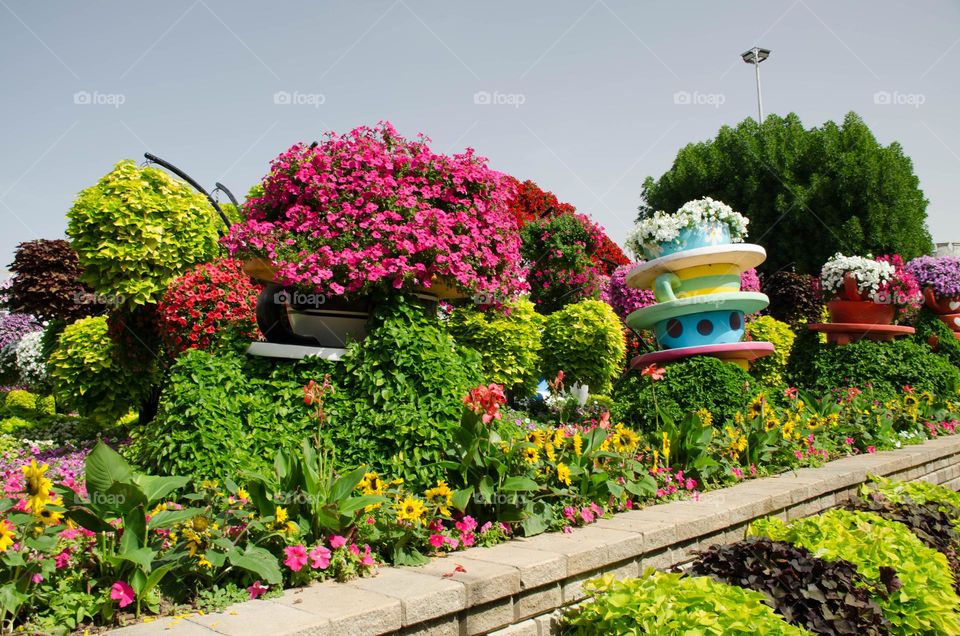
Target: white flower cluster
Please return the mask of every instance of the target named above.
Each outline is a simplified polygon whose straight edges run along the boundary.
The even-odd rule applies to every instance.
[[[834,257],[827,261],[822,268],[820,278],[823,291],[826,295],[836,294],[842,290],[843,286],[844,275],[850,273],[856,281],[858,289],[861,294],[866,294],[873,299],[878,293],[880,288],[894,279],[896,271],[892,263],[877,261],[870,257],[852,256],[846,256],[838,252]]]
[[[34,387],[44,382],[47,376],[47,371],[42,352],[42,331],[35,331],[22,337],[16,347],[16,363],[22,383],[30,387]]]
[[[658,244],[675,240],[682,230],[717,223],[723,223],[728,227],[732,242],[742,242],[746,236],[749,219],[738,213],[725,203],[707,197],[687,202],[674,213],[670,214],[658,210],[651,217],[640,220],[627,236],[626,247],[638,259],[645,258],[648,253],[655,253]]]

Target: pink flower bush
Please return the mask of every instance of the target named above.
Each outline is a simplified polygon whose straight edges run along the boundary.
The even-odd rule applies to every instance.
[[[232,255],[265,257],[278,267],[277,279],[280,284],[305,287],[332,296],[363,293],[387,287],[399,289],[431,285],[434,277],[445,278],[466,292],[491,294],[504,299],[525,289],[518,230],[508,207],[514,188],[506,176],[490,169],[485,158],[475,156],[472,150],[451,156],[433,153],[425,136],[410,141],[400,136],[389,122],[382,122],[376,128],[360,127],[343,136],[330,132],[321,144],[296,144],[273,161],[270,172],[262,181],[263,194],[247,200],[245,222],[233,226],[224,241]]]
[[[639,263],[630,263],[616,268],[610,277],[604,284],[601,290],[600,298],[612,307],[619,317],[623,320],[632,312],[655,303],[653,292],[649,290],[644,290],[628,287],[626,283],[626,277],[632,269],[636,267]]]

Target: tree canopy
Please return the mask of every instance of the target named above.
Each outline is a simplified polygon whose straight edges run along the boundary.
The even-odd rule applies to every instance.
[[[910,160],[897,142],[883,147],[860,117],[851,111],[840,125],[830,120],[818,128],[805,129],[797,114],[767,116],[762,125],[750,118],[733,127],[723,126],[713,140],[690,144],[680,150],[671,168],[656,181],[651,176],[644,181],[639,219],[659,210],[673,211],[687,201],[706,196],[721,200],[751,219],[749,241],[765,246],[769,255],[764,268],[769,272],[792,267],[798,272],[816,274],[827,259],[838,251],[848,254],[872,254],[898,253],[907,259],[932,251],[933,244],[925,223],[927,203]]]

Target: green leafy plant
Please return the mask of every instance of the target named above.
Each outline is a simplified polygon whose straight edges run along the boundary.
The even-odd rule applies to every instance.
[[[24,390],[13,390],[6,394],[4,401],[4,405],[9,409],[17,411],[23,411],[32,412],[36,410],[37,404],[37,398],[34,394]]]
[[[60,335],[57,346],[51,354],[47,364],[49,377],[57,400],[65,409],[76,410],[83,416],[112,422],[140,404],[152,389],[152,382],[141,377],[127,373],[114,358],[114,342],[109,338],[106,317],[89,317],[68,325]]]
[[[952,365],[960,367],[960,341],[953,335],[953,331],[949,327],[927,308],[922,308],[916,315],[912,323],[916,331],[913,338],[918,344],[929,346],[933,352],[949,360]]]
[[[772,343],[775,348],[773,354],[755,360],[751,366],[750,373],[764,386],[774,388],[783,388],[785,379],[784,375],[791,353],[796,335],[787,323],[781,322],[770,316],[761,316],[749,321],[746,326],[746,332],[751,340]]]
[[[787,380],[791,386],[801,386],[823,394],[837,387],[855,386],[861,388],[871,387],[883,399],[897,396],[903,387],[908,385],[919,391],[929,391],[936,395],[952,395],[960,383],[960,371],[942,356],[931,353],[929,347],[906,339],[892,342],[862,341],[842,346],[820,344],[814,336],[807,335],[798,339],[787,370]]]
[[[563,371],[569,384],[577,383],[589,386],[592,393],[608,394],[612,387],[612,381],[622,370],[626,347],[621,323],[611,307],[602,301],[586,300],[565,307],[547,317],[542,339],[543,372],[548,377],[554,377],[559,371]]]
[[[718,581],[763,593],[772,601],[774,609],[790,623],[802,626],[818,634],[880,636],[888,634],[889,626],[880,607],[867,593],[868,583],[851,563],[841,559],[829,561],[815,557],[808,549],[762,537],[750,537],[732,544],[715,545],[700,553],[690,568],[693,574],[711,577]]]
[[[535,391],[540,375],[541,332],[544,320],[529,300],[522,298],[503,307],[482,311],[469,307],[455,308],[450,321],[450,332],[459,344],[473,349],[480,353],[485,381],[502,385],[518,397],[530,395]]]
[[[875,475],[869,475],[871,481],[861,486],[861,494],[867,496],[874,491],[878,492],[890,501],[897,503],[914,502],[918,504],[935,503],[954,521],[955,526],[960,526],[960,493],[951,489],[926,481],[897,481]]]
[[[678,420],[688,413],[702,409],[711,413],[716,424],[720,424],[732,419],[734,413],[744,408],[751,399],[755,382],[749,374],[738,366],[707,356],[698,356],[674,363],[665,368],[663,379],[657,382],[655,387],[637,372],[631,372],[619,383],[613,393],[615,404],[612,414],[615,419],[645,430],[654,430],[656,413]]]
[[[110,295],[129,308],[157,301],[170,281],[194,264],[210,260],[217,252],[216,214],[206,199],[187,184],[154,167],[138,167],[132,160],[124,160],[94,185],[81,192],[68,214],[67,234],[71,237],[83,271],[80,279],[101,294]]]
[[[785,541],[806,548],[816,555],[829,560],[844,559],[854,564],[859,572],[873,585],[873,593],[891,624],[891,634],[950,634],[960,632],[960,616],[957,611],[960,601],[953,589],[954,581],[944,555],[926,546],[902,524],[884,519],[874,513],[839,510],[832,510],[818,516],[798,519],[788,524],[777,518],[768,518],[756,521],[748,528],[748,535],[766,536],[776,541]]]
[[[691,577],[680,574],[657,572],[649,569],[640,577],[617,581],[610,575],[587,581],[584,588],[593,596],[564,617],[565,633],[580,635],[611,634],[646,634],[660,636],[679,634],[803,635],[812,633],[786,622],[767,605],[767,597],[763,594],[718,582],[706,577]]]

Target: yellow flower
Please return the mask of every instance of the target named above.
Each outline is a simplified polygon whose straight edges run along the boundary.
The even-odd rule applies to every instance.
[[[13,524],[7,520],[2,520],[0,523],[0,552],[6,552],[15,540],[15,533]]]
[[[748,414],[751,419],[755,419],[763,415],[765,404],[765,394],[759,393],[750,404],[748,408]]]
[[[539,460],[539,450],[535,447],[526,447],[521,451],[521,455],[524,460],[525,461],[530,464],[536,464]]]
[[[546,435],[544,431],[538,429],[536,430],[529,431],[526,437],[526,441],[535,445],[538,447],[542,447],[546,441]]]
[[[574,434],[573,439],[574,454],[579,457],[582,453],[583,440],[579,432]]]
[[[295,522],[291,521],[287,521],[284,528],[284,532],[288,534],[293,534],[299,531],[299,527]]]
[[[29,507],[35,514],[39,513],[50,500],[52,484],[50,480],[43,475],[49,468],[46,463],[39,467],[35,459],[32,459],[30,464],[22,467],[26,482],[26,489],[28,497]]]
[[[363,495],[379,495],[384,493],[387,487],[387,485],[379,476],[376,472],[368,472],[370,473],[365,473],[363,479],[359,482],[358,486],[362,491]]]
[[[408,521],[412,523],[422,523],[426,512],[426,508],[422,501],[413,496],[409,496],[397,505],[396,504],[397,518],[398,521]]]
[[[559,449],[562,448],[566,438],[563,429],[557,427],[554,431],[552,441],[552,445]]]
[[[199,554],[198,565],[206,568],[212,568],[213,564],[208,560],[206,558],[204,554]]]
[[[282,507],[277,506],[275,510],[275,523],[278,525],[284,525],[288,518],[288,513],[286,509]]]
[[[622,423],[618,423],[607,438],[611,446],[618,452],[628,452],[634,450],[639,443],[639,436],[634,432],[628,428],[624,427]]]
[[[556,461],[556,457],[555,448],[553,444],[548,442],[543,447],[549,461]]]
[[[570,471],[569,467],[562,463],[558,463],[556,467],[557,473],[557,480],[562,483],[568,486],[571,484],[570,475]]]
[[[240,487],[237,491],[237,495],[238,499],[245,500],[249,500],[250,496],[248,492],[244,488]]]
[[[453,505],[452,496],[452,492],[444,480],[439,480],[434,488],[428,489],[425,493],[425,497],[429,503],[437,506],[441,514],[446,515],[450,515],[449,507]]]
[[[713,421],[713,416],[711,412],[705,408],[701,408],[696,411],[696,415],[700,418],[701,422],[704,427],[711,426]]]
[[[48,508],[43,508],[37,513],[35,513],[35,517],[38,521],[47,526],[56,525],[63,518],[63,514],[59,512],[51,510]]]
[[[668,435],[665,430],[662,434],[662,452],[664,459],[665,464],[669,466],[669,459],[671,447],[670,446],[670,440]]]

